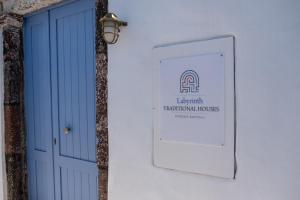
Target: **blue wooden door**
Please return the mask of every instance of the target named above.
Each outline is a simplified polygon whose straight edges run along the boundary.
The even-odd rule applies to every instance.
[[[54,200],[54,185],[53,162],[53,155],[52,157],[53,147],[52,142],[53,140],[52,135],[53,131],[51,121],[52,121],[51,98],[50,62],[49,29],[48,13],[46,12],[30,17],[25,20],[25,41],[24,45],[25,59],[25,113],[27,132],[27,148],[29,179],[29,200]]]
[[[95,95],[95,32],[94,27],[95,22],[94,1],[83,0],[75,3],[55,9],[50,12],[50,29],[51,53],[52,73],[53,114],[55,119],[53,124],[54,132],[54,136],[57,140],[57,144],[54,147],[55,179],[56,199],[69,200],[97,200],[98,171],[96,164],[96,142]],[[66,131],[63,129],[70,129]]]
[[[32,82],[31,79],[26,79],[28,90],[38,88],[45,84],[48,88],[42,88],[40,94],[33,94],[26,92],[27,97],[36,99],[33,104],[37,102],[49,103],[39,107],[43,116],[43,121],[47,126],[47,131],[38,138],[35,129],[32,134],[28,132],[29,145],[35,145],[34,141],[38,139],[48,144],[50,148],[42,159],[47,159],[46,167],[40,173],[34,168],[30,168],[30,173],[29,180],[38,180],[40,179],[46,183],[39,189],[39,184],[30,182],[30,199],[34,199],[43,200],[47,199],[66,200],[96,200],[98,197],[98,171],[96,163],[96,151],[95,86],[95,6],[95,2],[90,0],[82,0],[73,2],[57,8],[52,9],[42,14],[44,17],[44,22],[39,15],[27,19],[28,23],[34,18],[41,20],[43,25],[47,27],[43,33],[43,43],[40,48],[32,51],[36,51],[41,54],[48,54],[48,58],[44,59],[39,56],[31,56],[31,60],[42,60],[45,65],[43,73],[44,78],[36,74],[30,75],[43,82]],[[25,36],[26,42],[25,52],[34,48],[32,45],[36,39],[34,36],[32,28],[26,24],[26,30],[29,29]],[[33,107],[26,104],[27,108],[25,113],[32,113]],[[26,62],[25,68],[28,66],[34,71],[33,66],[30,62]],[[27,124],[35,124],[31,118],[27,118]],[[27,57],[27,53],[24,59],[31,61]],[[31,160],[29,159],[29,165],[33,165]],[[43,196],[34,195],[41,193]],[[33,153],[30,150],[29,157]],[[40,67],[38,63],[36,68]],[[47,97],[44,93],[48,93]],[[52,194],[48,195],[52,190]]]

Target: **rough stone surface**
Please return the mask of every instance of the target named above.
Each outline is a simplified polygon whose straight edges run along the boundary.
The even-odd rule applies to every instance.
[[[23,120],[22,111],[20,105],[6,105],[4,110],[5,116],[5,141],[6,139],[5,145],[6,149],[5,156],[6,162],[7,184],[7,190],[8,200],[27,200],[27,174],[25,152],[25,146],[23,141],[25,141],[23,129]]]
[[[24,117],[23,94],[23,66],[22,62],[23,58],[22,51],[22,28],[17,24],[21,24],[20,17],[7,15],[1,17],[0,21],[1,21],[3,29],[3,36],[4,80],[4,110],[5,132],[5,153],[6,165],[8,196],[8,200],[27,200],[27,175],[25,138]]]
[[[108,184],[108,167],[109,157],[108,134],[108,127],[107,104],[108,93],[107,82],[107,72],[108,74],[107,65],[107,47],[105,42],[102,37],[101,32],[102,28],[100,23],[98,23],[100,18],[107,12],[108,0],[97,0],[96,3],[96,126],[98,142],[97,147],[97,162],[99,169],[99,200],[107,200],[108,198],[107,194]]]
[[[0,16],[0,26],[5,28],[6,26],[20,28],[22,27],[22,16],[17,14],[10,13],[8,14],[4,14]]]
[[[5,13],[6,12],[11,12],[16,13],[22,15],[35,11],[40,9],[45,8],[51,5],[61,2],[65,0],[3,0],[3,5]]]

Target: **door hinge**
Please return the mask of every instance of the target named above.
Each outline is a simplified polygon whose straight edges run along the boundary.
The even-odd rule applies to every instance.
[[[54,138],[54,145],[56,145],[56,138]]]

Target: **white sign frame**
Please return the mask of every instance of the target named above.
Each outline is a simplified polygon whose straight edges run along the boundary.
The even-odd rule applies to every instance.
[[[154,137],[154,165],[159,167],[209,175],[226,178],[234,178],[235,168],[235,89],[234,46],[234,36],[225,36],[212,39],[170,45],[158,46],[153,49],[154,58],[153,89],[153,115]],[[213,145],[176,141],[161,140],[160,126],[160,68],[160,61],[168,59],[209,54],[213,54],[214,53],[222,53],[224,56],[225,77],[224,78],[224,102],[225,110],[224,123],[225,141],[223,145]]]

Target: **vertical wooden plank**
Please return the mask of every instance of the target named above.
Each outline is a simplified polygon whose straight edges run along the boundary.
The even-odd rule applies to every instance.
[[[89,177],[87,173],[82,173],[82,199],[89,200],[90,200],[89,189],[90,185],[89,184]]]
[[[87,111],[88,115],[88,133],[87,131],[88,144],[89,160],[94,161],[96,161],[96,129],[95,123],[96,121],[95,116],[96,118],[95,107],[95,85],[96,81],[95,76],[95,68],[94,45],[94,35],[95,37],[93,30],[94,25],[93,23],[94,13],[92,9],[85,13],[85,17],[86,43],[86,56],[87,78],[88,82],[87,85],[87,97],[88,107]]]
[[[70,200],[74,200],[75,198],[75,178],[74,169],[70,169],[69,167],[68,172],[68,184],[69,198]]]
[[[42,45],[46,44],[43,40],[42,35],[46,33],[46,29],[45,25],[36,25],[37,29],[36,31],[37,35],[33,38],[37,43],[37,47],[32,51],[35,52],[35,59],[37,60],[37,64],[34,68],[34,71],[38,73],[34,77],[36,81],[34,84],[34,88],[36,88],[35,101],[36,106],[36,110],[38,114],[36,117],[36,127],[39,127],[36,131],[36,150],[47,151],[45,144],[45,139],[47,136],[48,131],[46,125],[46,120],[50,120],[49,112],[47,112],[46,102],[47,102],[45,95],[50,91],[43,88],[46,88],[45,84],[49,84],[49,77],[44,76],[46,69],[50,67],[47,59],[44,55],[49,50],[41,50],[46,47]]]
[[[58,195],[61,196],[62,199],[60,200],[67,200],[69,199],[68,194],[68,170],[65,168],[61,167],[60,170],[60,174],[59,178],[61,179],[61,186],[60,184],[61,190],[61,195]]]
[[[47,200],[51,197],[48,194],[48,185],[47,178],[44,178],[50,175],[48,172],[47,165],[47,164],[43,162],[37,161],[36,164],[36,169],[37,191],[37,200],[41,199],[46,200]]]
[[[95,18],[96,16],[95,9],[91,9],[91,25],[92,34],[91,32],[92,38],[91,42],[92,42],[91,46],[93,51],[92,52],[93,75],[94,79],[93,90],[93,121],[94,123],[92,127],[91,135],[93,143],[93,148],[91,156],[91,161],[92,159],[95,163],[96,161],[97,147],[98,139],[96,133],[96,38],[96,30],[95,25],[96,23]],[[98,177],[98,172],[97,170],[97,176],[95,177]]]
[[[62,129],[69,126],[71,127],[73,123],[72,114],[72,88],[74,87],[72,82],[72,78],[71,59],[71,36],[70,23],[69,18],[64,18],[64,47],[63,45],[64,50],[65,64],[64,62],[65,71],[64,75],[65,79],[65,88],[64,86],[65,99],[66,105],[65,103],[66,111],[66,122],[63,126]],[[72,156],[73,156],[73,148],[72,137],[69,133],[69,135],[64,135],[67,141],[67,145],[66,146],[67,150],[67,154],[65,155]]]
[[[90,192],[89,190],[90,196],[90,200],[97,200],[97,192],[98,182],[96,177],[92,176],[90,176],[90,181],[89,179],[90,183]]]
[[[57,74],[52,74],[58,76],[58,89],[57,87],[58,92],[59,104],[58,106],[60,111],[59,113],[59,117],[58,122],[60,127],[58,131],[59,133],[59,141],[60,153],[63,155],[67,155],[67,141],[62,129],[67,124],[66,119],[66,103],[65,98],[66,100],[65,94],[66,96],[65,90],[65,73],[66,67],[65,69],[64,42],[65,33],[64,26],[64,22],[63,18],[58,20],[54,20],[52,28],[51,32],[52,32],[55,36],[57,32],[57,54],[53,55],[53,57],[57,57],[57,66],[53,66],[56,67],[58,72]]]
[[[88,160],[88,146],[86,134],[88,131],[88,125],[87,121],[88,119],[87,114],[88,116],[87,109],[87,79],[86,74],[87,76],[86,58],[85,54],[86,50],[85,39],[86,35],[85,34],[84,13],[80,13],[77,20],[78,24],[78,51],[81,58],[79,60],[79,74],[80,74],[78,82],[80,82],[79,87],[80,99],[79,97],[80,111],[80,141],[81,151],[80,158],[83,159]]]
[[[41,106],[40,110],[41,122],[41,133],[40,131],[41,139],[41,143],[48,153],[49,159],[49,163],[47,164],[52,164],[52,116],[51,109],[52,111],[51,103],[52,105],[51,98],[51,85],[50,64],[50,60],[49,27],[49,14],[47,11],[44,20],[48,22],[43,26],[41,28],[41,33],[39,38],[40,40],[39,45],[39,49],[41,56],[39,61],[41,70],[40,85],[41,92],[39,101]],[[47,46],[44,46],[46,42]]]
[[[29,186],[30,191],[29,194],[30,192],[30,197],[33,199],[37,199],[37,192],[38,194],[37,187],[37,176],[36,161],[33,160],[30,164],[31,165],[30,169],[31,169],[30,173],[31,177],[29,177],[29,179],[31,183]]]
[[[77,14],[74,15],[69,17],[70,19],[71,39],[71,55],[72,81],[73,85],[72,92],[72,107],[73,129],[72,133],[74,158],[80,158],[80,139],[79,132],[80,128],[79,111],[81,105],[79,103],[79,95],[80,97],[79,90],[79,69],[78,61],[83,58],[78,54],[78,37],[77,18]]]
[[[81,188],[82,187],[81,180],[81,172],[79,170],[75,170],[75,178],[74,182],[75,186],[75,199],[73,200],[80,200],[82,199],[82,195]]]
[[[40,30],[38,29],[39,25],[35,25],[31,27],[32,33],[31,32],[32,38],[31,37],[32,47],[32,66],[33,72],[32,70],[33,76],[33,81],[31,86],[33,90],[33,106],[34,118],[32,122],[34,125],[34,130],[33,134],[34,142],[34,148],[37,149],[41,149],[40,142],[40,131],[41,133],[40,126],[40,118],[41,120],[40,113],[40,102],[38,98],[40,92],[39,85],[40,70],[39,65],[39,45],[38,47],[39,40],[39,36]]]

